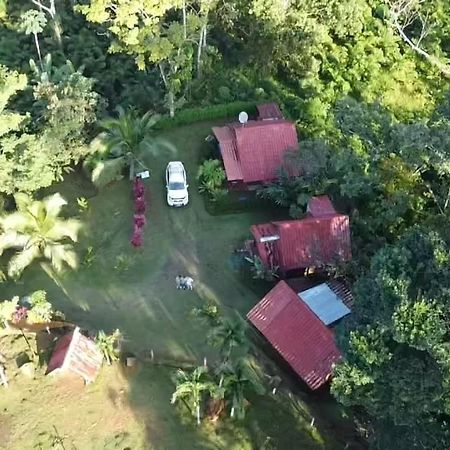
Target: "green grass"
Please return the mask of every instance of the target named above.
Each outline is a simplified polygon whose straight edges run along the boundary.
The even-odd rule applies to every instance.
[[[245,315],[269,286],[247,281],[233,265],[233,252],[249,234],[249,225],[273,218],[271,210],[261,210],[232,215],[211,216],[206,212],[203,200],[197,192],[195,177],[199,161],[209,151],[204,140],[212,124],[202,123],[165,132],[164,136],[176,146],[177,153],[145,158],[152,175],[146,183],[149,208],[143,248],[136,250],[128,243],[132,232],[133,205],[130,181],[122,180],[97,193],[81,173],[71,174],[62,185],[51,188],[61,192],[71,203],[73,212],[77,211],[76,198],[84,195],[89,201],[89,209],[80,215],[85,225],[78,249],[81,263],[89,245],[93,248],[93,260],[76,271],[57,276],[37,265],[27,269],[19,283],[2,285],[2,299],[24,294],[37,289],[45,289],[56,307],[82,327],[109,330],[120,328],[125,336],[127,349],[134,351],[153,350],[156,357],[202,362],[204,355],[213,360],[215,355],[204,341],[207,330],[189,317],[189,311],[207,301],[216,301],[225,315],[234,309]],[[149,366],[132,373],[113,374],[121,368],[106,368],[94,386],[71,391],[64,398],[62,381],[25,382],[23,390],[12,387],[0,396],[0,412],[6,410],[11,438],[8,442],[9,449],[33,448],[39,433],[51,431],[53,424],[75,448],[92,449],[102,448],[207,449],[299,448],[303,449],[344,448],[344,440],[351,432],[334,430],[349,424],[340,418],[337,405],[327,397],[320,399],[306,395],[290,398],[283,394],[253,399],[247,419],[242,423],[227,420],[223,423],[196,427],[182,408],[174,408],[169,402],[173,387],[169,377],[174,370],[159,366]],[[164,169],[169,159],[181,159],[186,167],[190,185],[190,205],[182,209],[171,209],[165,204]],[[188,273],[192,275],[198,285],[195,292],[175,290],[175,275]],[[116,423],[116,414],[123,408],[123,421]],[[129,267],[118,268],[118,258],[126,261]],[[313,415],[317,425],[312,428],[308,425]],[[83,414],[87,407],[91,416]],[[113,419],[107,419],[111,409]],[[64,403],[57,395],[63,395]]]

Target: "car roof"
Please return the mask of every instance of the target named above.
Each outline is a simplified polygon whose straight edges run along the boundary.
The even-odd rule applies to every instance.
[[[173,161],[168,164],[167,169],[169,172],[169,178],[170,182],[185,182],[185,174],[184,167],[182,163],[178,161]]]
[[[167,167],[168,168],[170,172],[180,172],[184,171],[184,166],[182,162],[178,161],[172,161],[171,163],[170,161]]]

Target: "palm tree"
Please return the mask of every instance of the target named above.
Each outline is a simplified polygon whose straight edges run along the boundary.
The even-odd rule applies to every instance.
[[[175,380],[176,384],[175,392],[172,394],[171,403],[173,404],[181,399],[185,401],[188,407],[196,418],[198,426],[200,423],[200,416],[201,410],[202,394],[207,391],[212,395],[214,395],[216,390],[216,385],[207,379],[207,368],[204,366],[199,366],[190,373],[187,373],[180,369],[177,372]]]
[[[126,111],[122,108],[118,106],[119,117],[116,119],[110,119],[100,122],[101,127],[106,131],[98,137],[104,143],[103,154],[104,159],[98,160],[92,174],[92,179],[94,183],[102,177],[102,172],[108,172],[109,181],[117,177],[125,167],[129,166],[129,172],[130,180],[134,178],[134,169],[136,162],[144,166],[138,158],[145,152],[150,152],[154,153],[163,148],[168,148],[173,152],[173,147],[165,141],[151,136],[154,126],[158,120],[158,116],[152,116],[149,112],[140,117],[133,111]]]
[[[20,30],[27,35],[33,34],[36,48],[38,55],[39,61],[42,68],[42,60],[40,47],[38,38],[38,34],[42,32],[47,22],[45,15],[42,11],[33,10],[29,10],[22,14],[21,19],[21,23]]]
[[[219,348],[220,352],[225,360],[229,359],[233,350],[237,348],[246,349],[248,345],[246,335],[246,324],[240,316],[236,312],[235,317],[229,318],[222,318],[218,323],[211,331],[208,336],[208,340],[216,347]]]
[[[218,369],[218,373],[220,377],[219,387],[223,389],[225,399],[230,406],[230,417],[232,418],[236,415],[239,420],[245,417],[246,394],[250,391],[263,395],[265,390],[262,384],[260,376],[247,358],[241,358],[234,362],[228,361],[223,363]]]
[[[27,194],[21,193],[15,195],[17,211],[0,217],[0,229],[4,231],[0,235],[0,256],[7,249],[15,249],[19,250],[10,258],[8,265],[8,276],[13,277],[19,277],[25,268],[31,264],[34,260],[42,258],[49,260],[55,271],[61,271],[65,263],[72,268],[77,267],[77,259],[71,242],[76,242],[81,225],[79,221],[74,219],[63,219],[59,217],[62,207],[68,203],[58,193],[47,197],[42,200],[35,200]]]
[[[114,332],[108,335],[102,330],[99,331],[96,338],[96,343],[99,348],[102,352],[109,366],[113,361],[117,361],[119,358],[119,350],[118,346],[122,335],[119,329],[116,329]]]

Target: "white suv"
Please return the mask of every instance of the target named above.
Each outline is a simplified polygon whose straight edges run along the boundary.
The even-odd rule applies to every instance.
[[[188,203],[188,187],[186,177],[186,172],[183,163],[179,161],[171,161],[166,167],[166,174],[167,202],[169,206],[186,206]]]

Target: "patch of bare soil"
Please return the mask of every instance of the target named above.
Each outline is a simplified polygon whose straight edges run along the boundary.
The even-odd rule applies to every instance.
[[[11,436],[11,421],[9,417],[3,414],[0,414],[0,448],[8,448],[8,446],[10,442]]]

